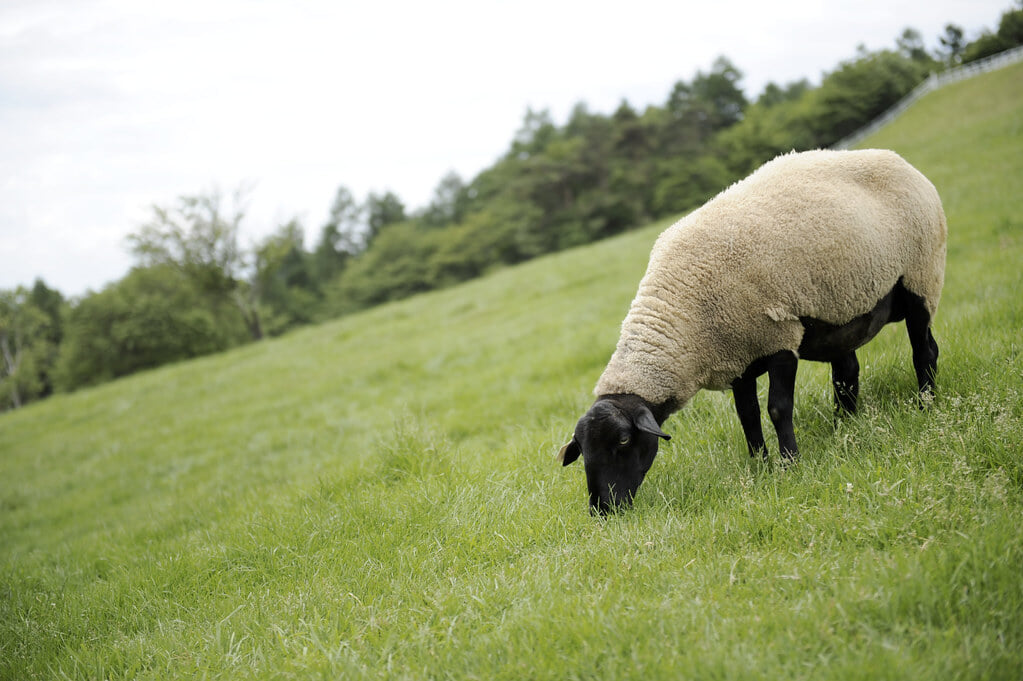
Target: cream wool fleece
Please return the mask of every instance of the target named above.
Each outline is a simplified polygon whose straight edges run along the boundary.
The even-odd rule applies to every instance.
[[[664,231],[653,247],[648,267],[624,323],[616,350],[595,388],[596,395],[633,393],[656,405],[671,401],[680,409],[699,389],[725,389],[755,360],[786,349],[797,354],[804,330],[799,317],[810,317],[838,325],[870,311],[901,279],[908,290],[922,297],[933,319],[943,283],[946,245],[946,222],[936,189],[925,177],[894,152],[883,150],[843,151],[820,150],[779,156]]]

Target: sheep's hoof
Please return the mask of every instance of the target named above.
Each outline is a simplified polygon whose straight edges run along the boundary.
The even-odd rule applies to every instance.
[[[930,385],[924,389],[918,392],[917,405],[920,410],[927,410],[933,405],[935,398],[934,390]]]
[[[799,452],[794,452],[782,451],[780,458],[780,467],[783,472],[797,463],[799,459]]]

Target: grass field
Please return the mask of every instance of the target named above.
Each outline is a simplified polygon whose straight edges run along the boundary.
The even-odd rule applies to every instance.
[[[827,366],[802,364],[796,391],[796,428],[804,458],[788,471],[749,461],[728,393],[703,393],[666,424],[674,439],[664,446],[631,512],[601,521],[588,515],[582,466],[561,469],[553,457],[586,407],[661,225],[498,272],[487,278],[198,361],[181,364],[0,415],[0,679],[332,678],[631,679],[1015,679],[1023,665],[1023,64],[931,93],[867,144],[895,148],[933,180],[945,200],[951,236],[946,286],[934,332],[941,347],[939,392],[930,409],[918,410],[905,328],[889,327],[862,352],[861,414],[833,424]]]

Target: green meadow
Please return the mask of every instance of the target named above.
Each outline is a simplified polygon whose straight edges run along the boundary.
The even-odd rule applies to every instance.
[[[749,460],[729,393],[702,393],[665,425],[670,434],[631,511],[601,521],[588,515],[582,466],[560,467],[554,457],[588,404],[662,223],[603,242],[494,272],[481,280],[385,306],[221,355],[183,363],[0,414],[0,678],[7,679],[668,679],[1017,679],[1023,660],[1023,63],[933,92],[863,146],[894,148],[932,179],[944,199],[950,239],[945,290],[933,331],[940,347],[938,393],[927,409],[919,409],[905,326],[890,326],[861,352],[861,412],[851,419],[833,420],[828,366],[802,363],[798,374],[795,423],[803,458],[790,469]]]

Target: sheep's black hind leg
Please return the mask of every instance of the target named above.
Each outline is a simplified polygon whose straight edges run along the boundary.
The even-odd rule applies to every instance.
[[[855,352],[850,352],[846,355],[831,362],[835,403],[837,411],[852,414],[856,412],[857,408],[859,384],[858,380],[859,366]]]
[[[914,367],[921,396],[928,393],[933,393],[937,369],[938,347],[930,328],[930,316],[922,298],[906,291],[905,295],[906,303],[906,325],[912,349]]]
[[[768,367],[769,382],[768,401],[768,412],[778,436],[780,452],[783,458],[792,459],[798,455],[792,420],[794,397],[794,386],[798,360],[793,352],[783,351],[770,356]]]
[[[766,458],[767,453],[761,424],[760,411],[757,394],[756,377],[744,376],[733,381],[732,388],[736,411],[744,432],[750,456],[755,457],[759,456]]]

